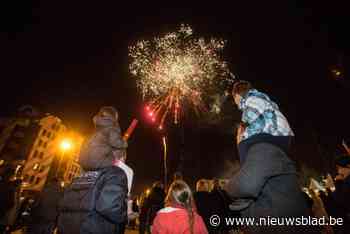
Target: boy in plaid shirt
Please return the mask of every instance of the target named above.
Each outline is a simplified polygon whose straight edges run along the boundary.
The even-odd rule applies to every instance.
[[[286,152],[288,152],[290,141],[294,134],[285,116],[281,112],[277,104],[270,100],[270,98],[265,94],[254,89],[248,81],[238,81],[233,88],[232,93],[234,100],[238,107],[242,112],[242,120],[237,133],[237,142],[240,154],[241,161],[245,161],[245,156],[250,146],[256,143],[263,142],[268,142],[281,148]]]

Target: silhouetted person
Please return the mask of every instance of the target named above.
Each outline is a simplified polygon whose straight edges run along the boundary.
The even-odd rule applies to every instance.
[[[220,184],[218,179],[214,179],[213,182],[213,188],[210,194],[211,199],[211,203],[213,207],[213,214],[218,215],[222,221],[223,220],[226,219],[225,218],[230,216],[229,207],[231,200],[229,196],[226,191],[221,188]],[[226,226],[224,222],[220,222],[222,223],[217,227],[212,227],[211,231],[215,231],[212,233],[227,233],[230,228],[231,230],[231,227]]]
[[[210,217],[215,214],[215,208],[212,200],[212,196],[210,195],[209,188],[209,182],[206,180],[202,179],[197,182],[196,187],[196,191],[193,195],[197,210],[198,214],[202,217],[204,222],[205,222],[207,229],[209,233],[214,233],[215,228],[211,225],[210,224]]]
[[[57,225],[58,209],[59,202],[63,195],[63,192],[59,182],[56,178],[54,178],[47,182],[43,190],[40,194],[36,201],[35,201],[31,210],[31,214],[32,220],[28,227],[27,234],[49,234],[53,233]]]
[[[141,209],[140,224],[140,228],[139,230],[140,234],[144,234],[145,232],[150,233],[151,233],[151,227],[154,219],[158,211],[164,207],[165,194],[164,190],[164,186],[163,184],[159,182],[155,182],[152,187],[150,194],[145,198],[144,203]]]
[[[323,197],[326,208],[328,215],[337,218],[342,218],[344,222],[343,226],[334,226],[333,228],[336,234],[343,234],[350,233],[350,206],[349,202],[350,194],[350,155],[339,156],[336,160],[337,174],[335,180],[335,189],[333,192],[329,190],[329,195]]]
[[[20,188],[21,180],[11,180],[11,178],[14,174],[15,170],[9,165],[3,166],[1,170],[2,170],[0,180],[0,204],[1,208],[0,213],[0,233],[6,233],[14,227],[18,219],[20,207]]]

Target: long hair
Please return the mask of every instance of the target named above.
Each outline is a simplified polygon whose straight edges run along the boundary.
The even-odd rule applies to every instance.
[[[171,204],[179,205],[185,208],[188,214],[189,218],[189,222],[190,230],[191,234],[195,233],[194,232],[193,227],[194,229],[194,214],[192,205],[193,203],[193,199],[192,192],[189,186],[182,180],[175,180],[171,185],[168,192],[166,199],[166,202],[168,205]]]

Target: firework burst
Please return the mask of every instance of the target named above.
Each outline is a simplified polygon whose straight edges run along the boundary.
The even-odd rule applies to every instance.
[[[230,71],[226,62],[222,60],[220,55],[225,45],[225,41],[220,39],[211,39],[207,41],[203,38],[194,38],[191,27],[182,25],[178,31],[166,34],[162,37],[157,37],[152,40],[143,40],[138,42],[129,48],[129,57],[131,58],[130,71],[137,79],[137,85],[147,103],[146,108],[152,121],[159,123],[159,129],[163,129],[164,123],[168,116],[173,116],[172,118],[175,124],[179,122],[184,103],[189,103],[193,106],[195,111],[199,113],[206,111],[206,107],[203,101],[203,96],[223,84],[232,81],[234,77]]]

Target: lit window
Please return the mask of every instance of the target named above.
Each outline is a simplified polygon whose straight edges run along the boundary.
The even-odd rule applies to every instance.
[[[44,172],[45,168],[44,166],[42,167],[40,167],[39,173],[40,173]]]
[[[40,180],[39,176],[38,178],[37,176],[35,183],[35,184],[39,184]]]
[[[39,169],[40,165],[39,163],[35,163],[33,167],[34,172],[35,171]]]
[[[38,151],[36,149],[33,154],[33,158],[36,158],[38,155]]]

